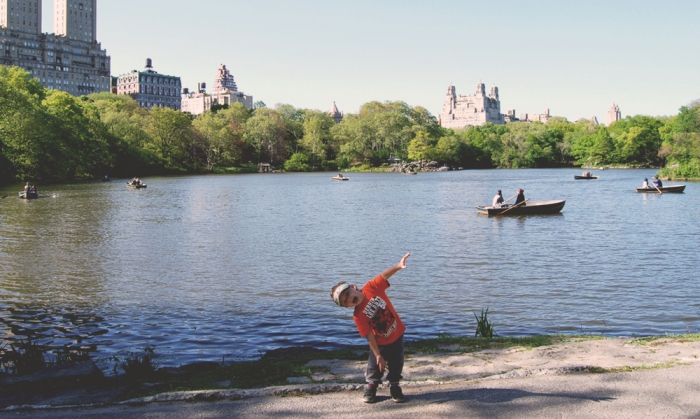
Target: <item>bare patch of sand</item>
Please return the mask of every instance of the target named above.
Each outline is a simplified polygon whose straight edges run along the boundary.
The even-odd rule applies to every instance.
[[[439,382],[459,381],[489,378],[507,378],[546,374],[557,374],[577,372],[609,372],[656,368],[662,368],[700,363],[700,340],[689,341],[679,336],[652,340],[625,338],[595,339],[575,338],[552,345],[533,348],[515,347],[504,349],[487,349],[468,353],[460,352],[457,347],[446,348],[453,352],[411,354],[407,356],[403,372],[404,383]],[[305,379],[306,383],[335,382],[364,382],[365,361],[316,360],[306,364],[324,371]]]

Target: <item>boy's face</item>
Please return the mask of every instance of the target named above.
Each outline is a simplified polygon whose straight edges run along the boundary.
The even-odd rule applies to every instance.
[[[356,306],[360,304],[364,299],[364,294],[358,290],[356,285],[352,285],[342,292],[339,298],[339,302],[342,307],[351,308]]]

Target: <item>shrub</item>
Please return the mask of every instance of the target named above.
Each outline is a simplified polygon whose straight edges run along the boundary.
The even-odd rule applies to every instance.
[[[309,158],[306,154],[302,153],[295,153],[284,163],[284,167],[286,171],[293,172],[306,172],[311,170],[311,166],[309,164]]]
[[[129,352],[122,356],[118,355],[113,356],[112,359],[116,362],[112,372],[116,373],[119,369],[123,370],[127,377],[133,379],[144,379],[152,376],[157,368],[159,355],[155,353],[155,346],[151,345],[147,345],[138,352]]]

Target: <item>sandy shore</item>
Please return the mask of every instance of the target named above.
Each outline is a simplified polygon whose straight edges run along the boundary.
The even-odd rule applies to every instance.
[[[500,379],[546,374],[557,374],[585,371],[595,373],[671,367],[678,365],[689,365],[700,363],[700,341],[697,335],[689,335],[689,338],[677,337],[653,339],[618,338],[614,339],[574,338],[554,345],[528,349],[521,347],[485,350],[469,353],[461,353],[456,345],[440,348],[450,352],[408,355],[403,372],[405,384],[424,384],[428,382],[441,383],[485,378]],[[323,368],[326,372],[314,374],[311,378],[303,377],[289,378],[292,383],[364,382],[365,361],[313,360],[309,365]]]

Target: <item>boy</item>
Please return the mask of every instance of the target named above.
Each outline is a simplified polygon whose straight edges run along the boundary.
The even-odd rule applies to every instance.
[[[390,286],[388,279],[400,270],[406,269],[406,260],[411,254],[407,253],[397,265],[387,269],[374,279],[368,282],[359,291],[357,286],[342,282],[333,287],[331,296],[335,303],[340,306],[354,309],[353,317],[361,336],[367,338],[370,349],[368,364],[365,375],[368,386],[364,394],[363,401],[367,403],[375,403],[377,387],[381,382],[385,368],[389,371],[386,378],[390,383],[390,393],[393,401],[399,403],[404,402],[404,397],[399,384],[404,363],[403,342],[403,335],[406,329],[385,292]]]

